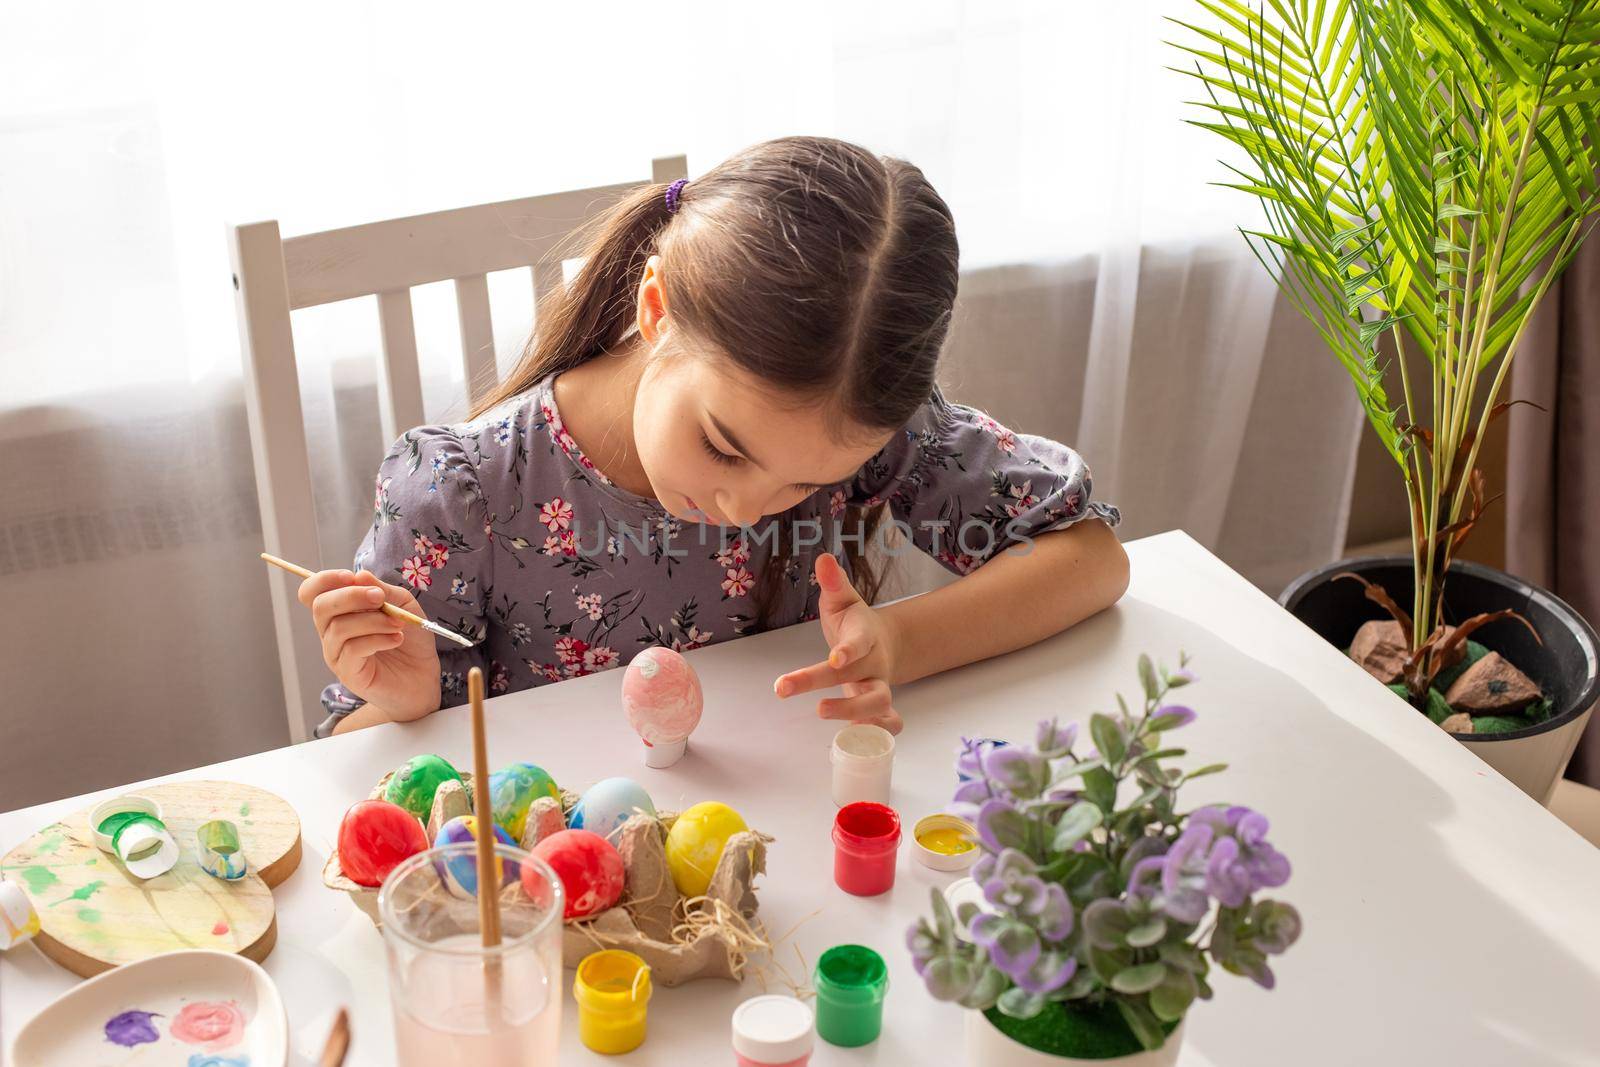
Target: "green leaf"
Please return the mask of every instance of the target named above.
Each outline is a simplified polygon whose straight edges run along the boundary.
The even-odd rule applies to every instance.
[[[1133,927],[1126,934],[1127,943],[1136,948],[1146,948],[1156,944],[1166,935],[1167,926],[1163,916],[1155,915]]]
[[[1109,771],[1103,767],[1098,767],[1084,774],[1084,795],[1101,809],[1102,813],[1108,815],[1114,812],[1117,782]]]
[[[1168,970],[1161,983],[1149,993],[1149,1003],[1155,1017],[1165,1022],[1174,1022],[1182,1018],[1198,993],[1198,986],[1194,975],[1185,970]]]
[[[1127,967],[1131,961],[1131,954],[1123,951],[1105,949],[1093,944],[1089,950],[1089,963],[1094,972],[1104,982],[1109,984],[1113,977]]]
[[[1052,844],[1055,851],[1064,853],[1102,823],[1103,812],[1097,805],[1089,801],[1079,801],[1067,810],[1058,822]]]
[[[1200,777],[1222,772],[1230,766],[1226,763],[1214,763],[1202,767],[1190,772],[1185,775],[1185,781],[1190,780]]]
[[[1159,684],[1153,664],[1148,654],[1141,654],[1138,659],[1138,674],[1147,700],[1154,701],[1159,693]]]
[[[1116,1004],[1119,1012],[1143,1048],[1150,1050],[1159,1049],[1166,1039],[1165,1033],[1152,1013],[1140,1003],[1118,998]]]
[[[1063,764],[1055,767],[1050,784],[1055,785],[1080,775],[1084,775],[1093,770],[1102,768],[1106,765],[1102,759],[1092,759]]]
[[[1167,973],[1166,965],[1158,961],[1133,966],[1116,973],[1110,983],[1111,987],[1118,992],[1131,995],[1147,992],[1153,989],[1163,981]]]
[[[1126,742],[1120,726],[1108,716],[1096,712],[1090,719],[1090,734],[1100,754],[1109,765],[1120,762],[1126,753]]]

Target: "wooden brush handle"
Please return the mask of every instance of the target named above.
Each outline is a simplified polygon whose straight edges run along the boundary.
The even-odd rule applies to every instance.
[[[305,568],[265,552],[261,552],[259,557],[266,562],[305,579],[313,578],[313,572]],[[390,603],[385,602],[378,609],[391,617],[417,625],[422,625],[425,621],[422,617]]]

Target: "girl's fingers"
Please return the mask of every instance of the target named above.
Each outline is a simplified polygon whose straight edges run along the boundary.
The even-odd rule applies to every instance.
[[[373,611],[364,611],[339,616],[331,621],[321,638],[325,659],[332,668],[345,653],[344,649],[349,642],[371,636],[403,636],[402,624],[381,613]],[[401,642],[395,641],[389,647],[395,647]]]
[[[362,584],[352,584],[320,593],[311,603],[313,619],[319,633],[325,634],[330,626],[339,619],[351,614],[382,615],[377,611],[385,601],[384,591],[373,586]]]
[[[384,582],[369,571],[363,570],[356,574],[355,580],[367,586],[380,589],[385,592],[387,602],[403,608],[416,614],[427,617],[412,592],[403,587]]]
[[[841,611],[857,603],[865,603],[852,585],[842,566],[832,554],[825,552],[818,556],[814,568],[819,584],[819,613],[824,615]]]
[[[819,702],[818,713],[821,718],[879,725],[893,733],[899,733],[904,724],[892,704],[892,696],[889,686],[880,679],[873,679],[853,687],[859,691],[854,695],[842,698],[827,698]]]
[[[838,670],[825,661],[780,676],[775,682],[774,692],[780,699],[819,689],[828,688],[859,680],[863,677],[853,665]]]
[[[346,570],[323,570],[315,573],[309,578],[303,580],[296,593],[301,603],[309,607],[319,595],[332,590],[349,586],[357,580],[353,572]]]
[[[376,654],[398,648],[405,638],[403,634],[389,634],[379,633],[353,638],[344,642],[339,652],[337,661],[345,671],[351,671],[359,667],[363,662]]]

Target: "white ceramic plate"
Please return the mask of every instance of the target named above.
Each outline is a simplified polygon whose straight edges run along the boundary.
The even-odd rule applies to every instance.
[[[117,968],[84,982],[50,1004],[22,1028],[11,1046],[11,1062],[21,1067],[187,1067],[195,1060],[213,1067],[285,1067],[288,1056],[287,1024],[283,1003],[269,976],[256,964],[235,954],[199,950],[170,953]]]

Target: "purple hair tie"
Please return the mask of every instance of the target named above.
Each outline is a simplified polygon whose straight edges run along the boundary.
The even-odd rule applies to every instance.
[[[677,179],[670,184],[665,195],[666,208],[669,214],[675,215],[679,209],[682,189],[688,183],[688,179]]]

